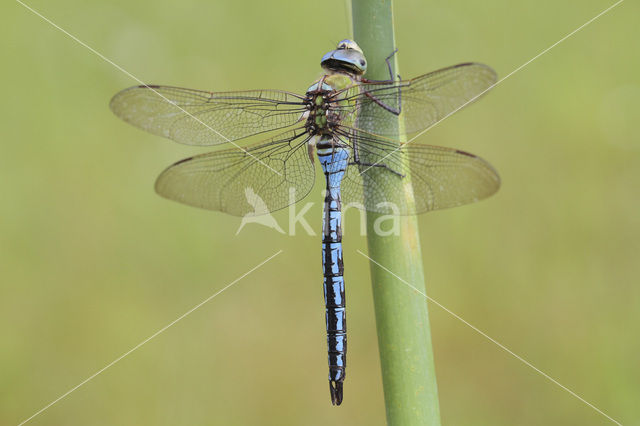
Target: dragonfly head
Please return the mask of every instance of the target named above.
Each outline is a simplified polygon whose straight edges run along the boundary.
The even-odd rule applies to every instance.
[[[331,72],[345,72],[350,74],[361,75],[365,73],[367,66],[367,62],[361,49],[356,42],[348,39],[346,39],[339,42],[337,48],[324,55],[321,61],[322,68]]]

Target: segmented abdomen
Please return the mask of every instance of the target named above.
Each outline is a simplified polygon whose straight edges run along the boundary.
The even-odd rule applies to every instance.
[[[326,321],[330,388],[333,403],[339,405],[342,400],[342,386],[345,376],[347,343],[346,334],[345,291],[343,272],[342,245],[341,212],[340,185],[348,164],[349,154],[345,148],[335,146],[327,146],[332,142],[322,138],[318,145],[318,155],[326,180],[326,193],[324,203],[322,248],[323,262],[324,292],[326,311]]]

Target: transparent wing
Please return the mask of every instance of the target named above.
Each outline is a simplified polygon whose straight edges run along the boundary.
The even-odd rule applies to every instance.
[[[402,215],[418,214],[428,211],[447,208],[476,202],[491,195],[497,191],[500,185],[500,178],[492,166],[484,160],[472,154],[459,150],[442,147],[418,144],[407,144],[400,146],[381,137],[351,128],[344,138],[348,137],[354,150],[352,161],[358,156],[361,165],[350,165],[342,183],[343,205],[351,203],[357,207],[380,213]],[[410,175],[415,205],[407,202],[407,197],[411,198],[411,191],[407,192],[398,191],[399,185]]]
[[[196,207],[225,212],[237,216],[265,214],[283,208],[304,198],[310,191],[314,183],[314,168],[306,146],[309,135],[303,128],[286,132],[266,141],[243,150],[232,148],[204,154],[182,160],[167,168],[157,179],[155,188],[158,193],[164,197]]]
[[[475,100],[487,91],[496,81],[496,73],[488,66],[477,63],[464,63],[432,72],[411,80],[403,81],[372,83],[364,83],[349,89],[341,95],[347,100],[358,104],[357,113],[357,127],[365,131],[377,134],[395,136],[399,133],[392,127],[398,116],[391,111],[401,111],[401,116],[404,120],[405,133],[409,135],[427,128]],[[344,114],[351,114],[352,110],[347,110]]]
[[[232,141],[253,135],[289,126],[299,121],[305,110],[302,97],[289,92],[270,90],[262,90],[239,92],[210,92],[167,86],[136,86],[121,91],[112,98],[110,106],[114,114],[131,124],[149,132],[172,139],[177,142],[192,145],[214,145]]]

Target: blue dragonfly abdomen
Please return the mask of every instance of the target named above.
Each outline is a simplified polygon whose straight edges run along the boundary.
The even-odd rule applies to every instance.
[[[338,405],[342,402],[342,389],[345,376],[347,343],[346,330],[345,290],[343,273],[341,211],[341,199],[340,186],[349,162],[349,150],[341,143],[339,138],[328,136],[323,136],[316,145],[318,158],[325,176],[326,186],[323,215],[322,257],[324,284],[324,295],[326,310],[326,322],[329,370],[329,380],[332,403]]]

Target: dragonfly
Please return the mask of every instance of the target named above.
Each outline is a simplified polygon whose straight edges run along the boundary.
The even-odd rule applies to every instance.
[[[411,215],[475,202],[496,193],[500,185],[500,178],[492,166],[480,157],[458,149],[400,141],[424,131],[476,99],[496,84],[496,72],[481,63],[462,63],[407,80],[394,77],[388,56],[389,80],[378,81],[366,79],[367,60],[356,41],[345,39],[321,59],[323,75],[302,94],[276,90],[213,92],[158,85],[135,86],[117,93],[110,102],[111,110],[124,121],[149,132],[184,144],[202,146],[232,144],[236,146],[182,159],[164,170],[157,179],[154,190],[162,196],[188,205],[242,216],[276,211],[299,201],[309,194],[315,182],[314,155],[318,159],[324,178],[325,189],[322,232],[322,258],[330,392],[332,405],[342,404],[346,365],[347,340],[341,214],[343,202],[380,214]],[[265,141],[240,146],[235,142],[264,133]],[[398,128],[398,117],[403,124]]]

